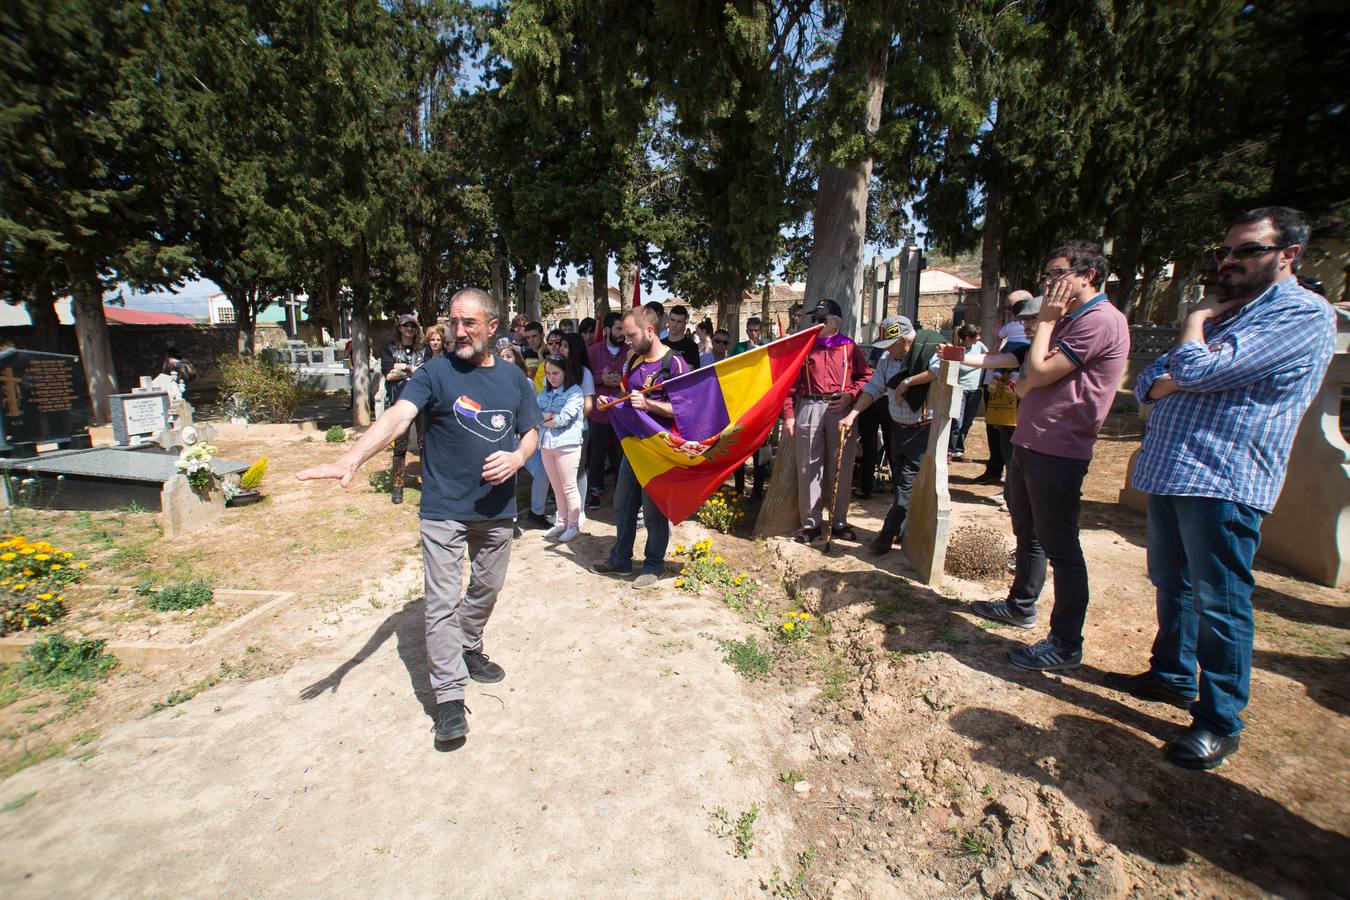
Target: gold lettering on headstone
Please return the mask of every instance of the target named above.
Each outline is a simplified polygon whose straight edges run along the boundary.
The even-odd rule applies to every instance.
[[[30,402],[40,412],[66,412],[71,410],[77,398],[74,390],[73,377],[73,369],[68,361],[60,359],[32,359],[28,365],[28,379],[30,383]]]
[[[6,415],[13,417],[19,416],[21,411],[19,404],[21,379],[14,375],[12,368],[6,367],[0,378],[0,383],[3,387],[3,399]]]

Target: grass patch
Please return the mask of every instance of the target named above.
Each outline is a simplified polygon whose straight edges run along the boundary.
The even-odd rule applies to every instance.
[[[725,640],[718,643],[724,653],[723,661],[749,680],[754,681],[768,676],[772,670],[775,659],[774,653],[770,647],[760,645],[753,634],[742,641]]]
[[[31,766],[61,755],[65,748],[63,744],[53,744],[39,750],[27,752],[17,758],[0,765],[0,780],[3,780]]]
[[[344,427],[339,425],[333,425],[325,431],[325,441],[329,443],[345,443],[347,440],[347,433]]]
[[[18,666],[19,673],[25,681],[46,687],[60,688],[73,687],[79,682],[103,679],[118,663],[116,657],[104,651],[105,641],[80,638],[72,639],[62,632],[36,642],[30,646]]]
[[[780,898],[797,898],[804,893],[806,876],[814,861],[816,848],[810,847],[805,851],[798,854],[798,867],[791,879],[786,878],[776,865],[769,880],[761,885],[762,889],[768,892],[770,896]]]
[[[845,689],[851,678],[851,672],[841,656],[834,653],[820,660],[819,668],[822,679],[820,698],[831,703],[844,699]]]
[[[6,813],[15,811],[21,808],[38,793],[34,791],[10,801],[0,806],[0,813]]]
[[[144,580],[137,590],[147,597],[147,604],[152,610],[163,611],[194,609],[211,603],[214,591],[211,582],[201,578],[182,578],[157,591],[151,591]]]

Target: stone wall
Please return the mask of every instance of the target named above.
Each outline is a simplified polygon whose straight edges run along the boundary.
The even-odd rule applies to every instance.
[[[237,353],[237,329],[232,325],[186,325],[109,325],[109,334],[116,375],[121,390],[129,390],[138,384],[139,376],[157,374],[167,346],[175,345],[198,373],[191,387],[196,390],[218,386],[221,376],[216,359]],[[0,327],[0,344],[34,349],[31,326]],[[255,334],[256,347],[261,348],[283,346],[287,338],[286,332],[276,324],[258,324]],[[74,326],[61,326],[58,352],[79,355]]]

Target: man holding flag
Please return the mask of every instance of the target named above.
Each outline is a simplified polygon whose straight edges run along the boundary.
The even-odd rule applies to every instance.
[[[832,535],[847,540],[857,540],[855,531],[846,523],[856,445],[841,421],[867,382],[871,372],[866,359],[854,341],[840,333],[842,310],[834,300],[822,299],[810,313],[812,323],[821,326],[813,347],[784,403],[783,414],[789,437],[795,441],[801,528],[795,538],[799,543],[809,543],[821,535],[823,515],[832,515]],[[821,511],[827,494],[831,494],[832,510]]]
[[[633,354],[626,368],[621,385],[629,392],[625,400],[631,410],[643,412],[659,425],[669,429],[674,429],[674,410],[666,392],[658,386],[690,370],[684,359],[664,345],[658,335],[660,317],[650,309],[638,306],[626,312],[623,319],[625,337]],[[619,466],[614,498],[616,513],[616,541],[607,561],[593,566],[592,570],[599,574],[627,574],[631,572],[639,508],[643,511],[647,534],[642,574],[632,583],[637,590],[655,585],[664,572],[665,554],[669,542],[670,524],[665,514],[639,482],[626,452]]]

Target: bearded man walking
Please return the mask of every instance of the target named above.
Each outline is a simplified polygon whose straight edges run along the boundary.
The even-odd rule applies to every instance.
[[[515,474],[536,449],[541,417],[532,386],[518,367],[500,362],[490,350],[490,339],[498,325],[498,314],[491,296],[478,288],[466,288],[452,296],[448,326],[453,342],[450,352],[426,361],[408,380],[397,402],[383,413],[351,450],[334,462],[299,472],[299,480],[337,479],[344,488],[351,485],[358,467],[400,434],[421,413],[425,413],[427,445],[423,454],[423,490],[420,510],[426,601],[425,622],[429,675],[437,703],[434,718],[436,740],[449,741],[468,734],[463,693],[468,680],[494,684],[506,677],[503,668],[483,653],[483,634],[507,573],[516,511]],[[464,592],[462,567],[467,549],[470,565],[469,585]]]

